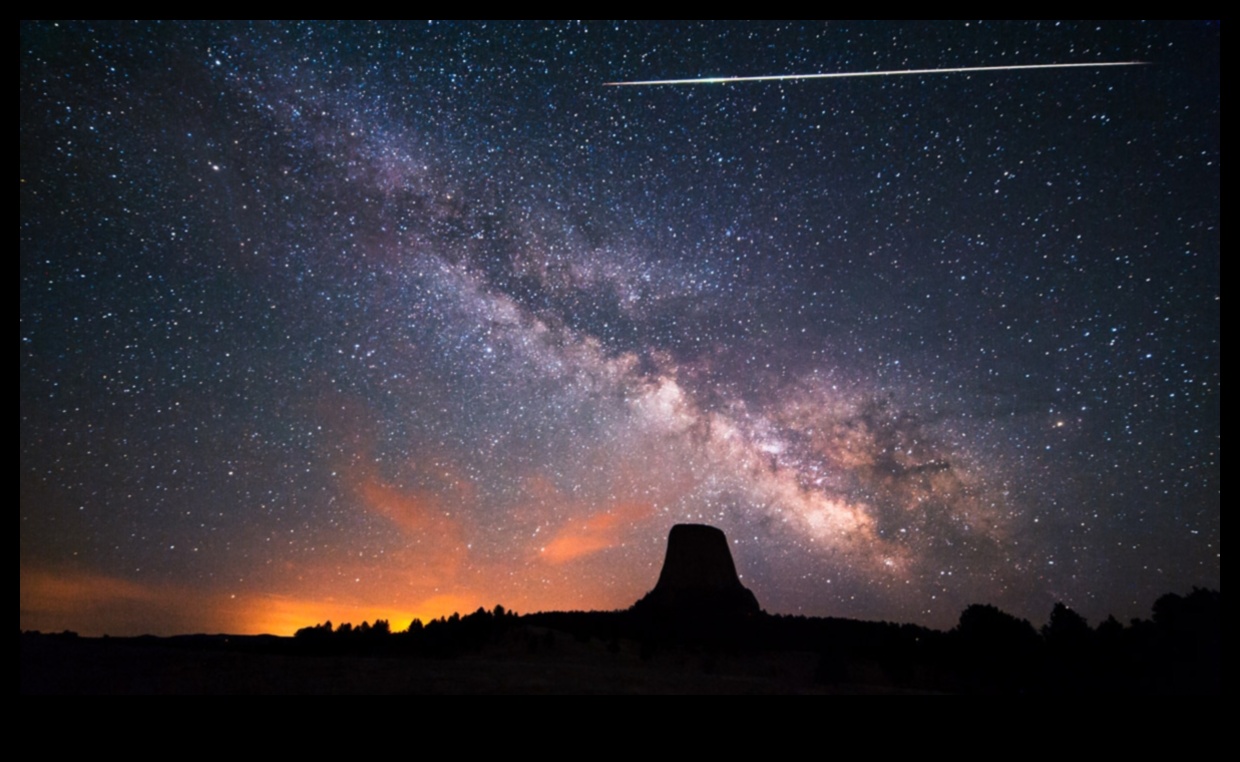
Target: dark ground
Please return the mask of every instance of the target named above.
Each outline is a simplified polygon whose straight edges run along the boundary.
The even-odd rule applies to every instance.
[[[881,683],[881,670],[873,670],[874,681],[827,685],[814,681],[820,656],[805,651],[741,656],[713,655],[691,649],[675,649],[643,659],[636,643],[622,643],[618,651],[598,640],[583,643],[568,635],[532,628],[479,653],[446,658],[342,656],[308,656],[274,653],[229,651],[171,645],[164,639],[22,638],[20,691],[24,694],[751,694],[866,694],[907,692]],[[532,653],[529,643],[539,644]]]

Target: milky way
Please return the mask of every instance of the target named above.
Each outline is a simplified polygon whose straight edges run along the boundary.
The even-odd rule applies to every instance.
[[[1220,32],[1215,24],[102,24],[22,23],[20,59],[20,607],[21,627],[98,632],[287,631],[319,621],[427,618],[499,603],[519,611],[624,608],[654,585],[672,524],[706,522],[725,530],[743,578],[767,611],[951,625],[966,604],[986,601],[1041,624],[1057,600],[1096,618],[1143,615],[1158,594],[1220,584],[1219,356]],[[958,68],[1141,60],[1149,65],[649,88],[607,88],[604,83],[737,73]]]

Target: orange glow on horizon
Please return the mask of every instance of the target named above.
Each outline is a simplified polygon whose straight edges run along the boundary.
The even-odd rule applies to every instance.
[[[231,581],[215,580],[205,587],[152,581],[149,575],[129,579],[70,568],[20,569],[20,627],[50,632],[70,630],[89,636],[165,635],[207,633],[292,635],[299,629],[331,621],[334,625],[387,620],[393,632],[404,631],[415,617],[424,623],[456,613],[463,615],[498,605],[523,613],[554,610],[605,610],[629,606],[654,584],[662,548],[635,542],[658,511],[651,499],[622,499],[593,504],[557,489],[549,479],[531,478],[525,498],[514,510],[531,530],[541,526],[551,531],[510,533],[502,537],[470,520],[466,506],[471,489],[440,458],[419,483],[433,486],[398,486],[362,468],[355,468],[350,479],[356,511],[392,529],[366,553],[346,552],[329,545],[316,555],[286,560],[255,575],[241,568]],[[632,464],[617,463],[623,483],[638,468]],[[557,522],[555,515],[575,517]]]
[[[355,599],[329,595],[314,597],[261,592],[247,595],[204,594],[174,586],[147,585],[91,573],[38,570],[20,569],[20,629],[48,632],[71,630],[87,636],[132,636],[150,634],[163,636],[194,633],[265,634],[291,636],[299,629],[329,621],[336,625],[347,622],[357,625],[386,618],[393,632],[404,631],[415,617],[424,623],[456,613],[468,614],[482,607],[489,610],[502,601],[492,601],[481,595],[465,593],[432,594],[408,606],[369,601],[381,597],[380,590],[368,590],[365,598]]]
[[[330,621],[335,627],[347,622],[356,627],[365,621],[373,625],[377,620],[387,620],[392,632],[405,631],[415,617],[425,623],[439,617],[458,612],[464,614],[476,610],[478,606],[469,607],[470,600],[461,596],[435,596],[410,609],[390,607],[379,607],[357,602],[306,599],[272,595],[257,596],[252,604],[245,606],[245,624],[241,631],[247,634],[265,633],[285,636],[292,635],[299,629]]]

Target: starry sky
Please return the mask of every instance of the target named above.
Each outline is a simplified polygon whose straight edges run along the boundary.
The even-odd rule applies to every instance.
[[[20,27],[20,627],[98,633],[289,632],[314,622],[389,618],[394,625],[499,604],[518,611],[626,608],[655,584],[673,523],[705,522],[724,529],[743,580],[768,612],[876,619],[950,627],[969,603],[990,603],[1041,625],[1058,600],[1096,621],[1146,615],[1158,594],[1220,585],[1220,26],[1211,23],[213,24],[23,22]],[[612,81],[1117,61],[1148,62],[1139,66],[640,87],[607,87]]]

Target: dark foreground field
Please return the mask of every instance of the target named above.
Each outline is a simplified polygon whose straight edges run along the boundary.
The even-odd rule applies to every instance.
[[[502,608],[412,624],[406,631],[393,632],[386,621],[359,625],[325,623],[300,630],[294,637],[206,635],[123,638],[82,638],[72,633],[19,635],[22,694],[469,694],[608,693],[793,694],[954,693],[1062,695],[1219,694],[1222,680],[1221,595],[1197,588],[1187,596],[1168,594],[1155,602],[1153,620],[1133,620],[1127,627],[1110,618],[1095,628],[1060,604],[1040,630],[989,605],[969,606],[954,629],[943,632],[913,625],[849,620],[679,610],[673,614],[640,606],[617,612],[548,612],[519,616]]]
[[[637,643],[583,642],[563,633],[531,627],[478,652],[447,657],[339,655],[302,655],[278,652],[260,639],[230,639],[243,650],[232,650],[217,642],[195,644],[174,639],[64,638],[57,636],[23,637],[21,647],[21,692],[27,694],[689,694],[878,693],[906,692],[892,685],[884,685],[881,671],[873,670],[870,681],[827,684],[816,678],[821,658],[815,653],[793,652],[737,656],[681,647],[643,656]]]

